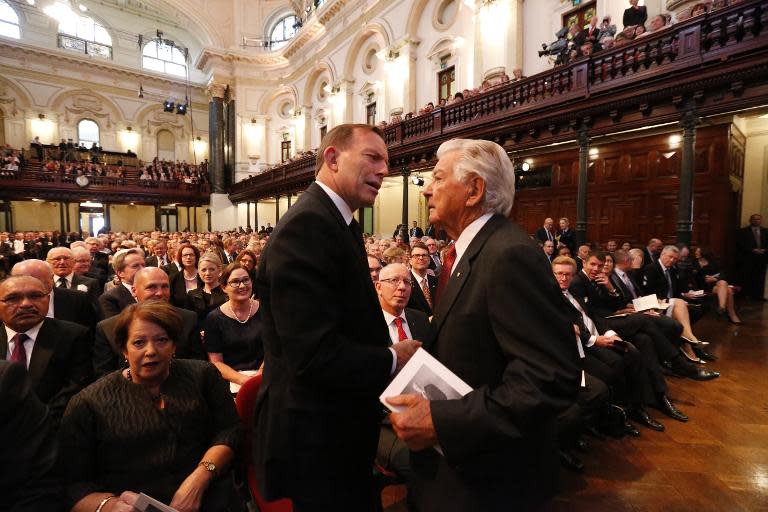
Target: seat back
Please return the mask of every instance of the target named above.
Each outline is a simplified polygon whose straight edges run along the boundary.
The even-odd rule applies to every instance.
[[[263,498],[258,487],[252,460],[252,450],[251,437],[253,430],[254,411],[257,397],[262,381],[262,374],[259,373],[248,380],[242,385],[236,396],[236,408],[245,430],[244,440],[245,454],[243,462],[249,489],[253,498],[257,505],[260,512],[292,512],[293,508],[290,500],[284,499],[270,502]]]

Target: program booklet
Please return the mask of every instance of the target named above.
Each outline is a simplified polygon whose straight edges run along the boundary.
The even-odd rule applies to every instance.
[[[633,299],[633,305],[636,312],[640,312],[653,309],[656,310],[664,310],[669,307],[669,303],[666,301],[659,301],[655,294],[649,295]]]
[[[425,349],[419,348],[408,362],[379,397],[382,404],[393,412],[400,412],[404,407],[390,405],[385,399],[396,395],[409,394],[419,395],[429,400],[445,400],[458,399],[471,392],[472,388],[431,355]]]
[[[177,510],[143,493],[142,492],[133,507],[140,512],[178,512]]]

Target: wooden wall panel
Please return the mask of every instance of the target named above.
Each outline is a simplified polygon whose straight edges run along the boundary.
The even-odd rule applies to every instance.
[[[609,239],[616,239],[620,242],[628,241],[636,246],[642,246],[652,237],[659,237],[667,243],[675,242],[680,167],[682,154],[681,143],[670,147],[670,133],[593,145],[599,149],[598,155],[590,158],[587,204],[588,208],[587,229],[588,240],[601,246]],[[729,226],[737,225],[733,218],[737,209],[738,194],[731,192],[728,175],[738,175],[743,167],[743,140],[731,135],[731,124],[699,127],[696,137],[694,194],[694,243],[710,247],[718,254],[726,258],[730,239]],[[518,190],[512,217],[532,235],[546,217],[568,217],[575,228],[576,193],[578,177],[578,149],[573,148],[557,152],[533,156],[534,168],[553,165],[553,186],[545,188]]]

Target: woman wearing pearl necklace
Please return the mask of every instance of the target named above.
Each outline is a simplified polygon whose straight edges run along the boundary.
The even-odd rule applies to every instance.
[[[259,312],[259,301],[252,299],[253,284],[247,270],[237,262],[227,266],[222,273],[220,283],[229,300],[211,312],[206,319],[204,328],[205,336],[204,340],[209,359],[219,370],[224,378],[234,384],[242,384],[252,376],[240,372],[258,370],[263,360],[263,347],[261,337],[262,326]]]

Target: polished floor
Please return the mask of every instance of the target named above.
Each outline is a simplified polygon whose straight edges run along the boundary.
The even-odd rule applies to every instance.
[[[697,382],[685,379],[668,378],[671,399],[691,420],[681,424],[652,409],[651,413],[667,427],[663,434],[641,427],[641,437],[601,441],[585,437],[591,447],[588,453],[579,455],[586,467],[582,475],[562,470],[561,491],[548,510],[561,512],[682,511],[768,511],[768,303],[747,301],[737,305],[744,325],[737,326],[710,314],[695,325],[694,330],[700,338],[711,342],[711,350],[720,360],[707,365],[722,372],[721,378],[708,382]],[[401,485],[385,489],[383,499],[387,512],[405,511],[405,490]]]

